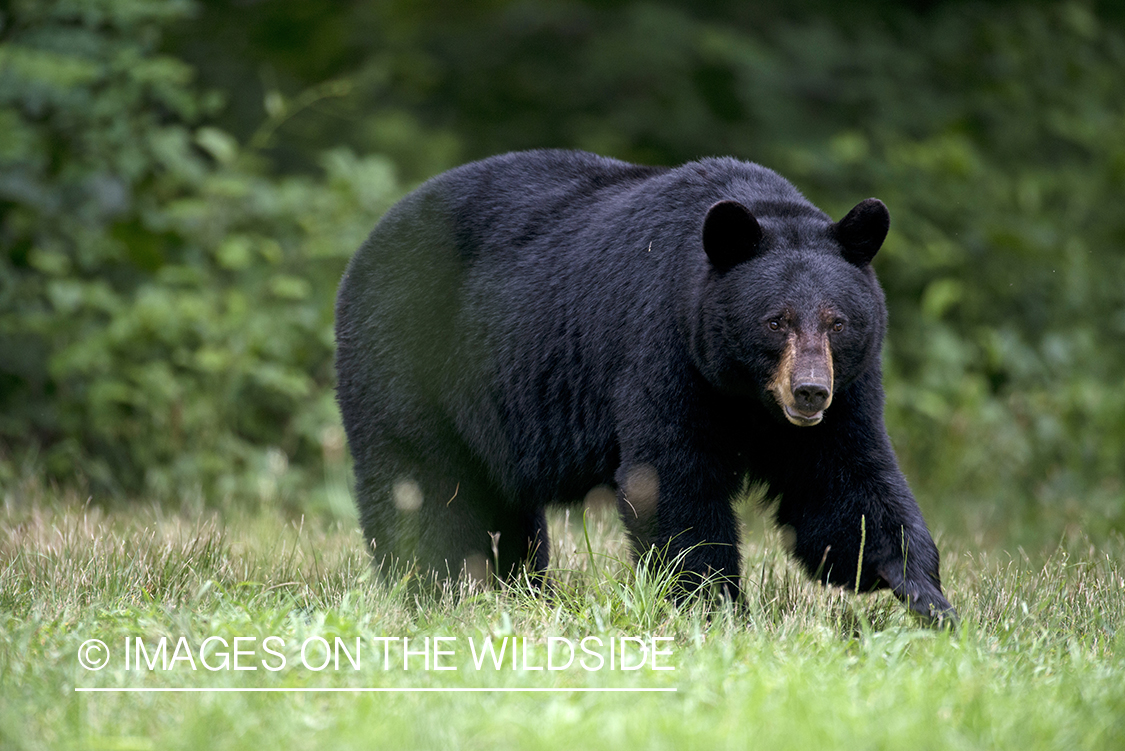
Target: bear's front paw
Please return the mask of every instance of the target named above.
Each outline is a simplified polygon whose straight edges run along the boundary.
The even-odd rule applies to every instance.
[[[925,625],[932,628],[954,630],[960,625],[960,619],[956,609],[938,592],[932,591],[925,595],[919,594],[906,596],[901,598],[913,614]]]
[[[930,627],[941,629],[956,629],[960,621],[957,611],[942,594],[935,574],[932,580],[919,581],[905,577],[898,565],[878,567],[877,572],[880,577],[891,589],[895,595],[921,622]]]

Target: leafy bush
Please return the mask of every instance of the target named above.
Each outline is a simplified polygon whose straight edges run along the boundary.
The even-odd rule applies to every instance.
[[[14,2],[0,35],[0,437],[12,462],[33,445],[55,477],[88,476],[107,488],[271,493],[302,470],[317,482],[322,451],[340,451],[330,394],[331,300],[345,258],[406,181],[418,180],[469,158],[522,147],[573,146],[639,161],[670,163],[725,152],[777,168],[836,216],[871,194],[892,208],[892,234],[876,261],[893,318],[887,350],[888,422],[908,474],[931,518],[946,526],[1018,538],[1083,528],[1095,534],[1125,527],[1125,220],[1118,207],[1125,177],[1125,19],[1105,2],[931,2],[920,4],[825,2],[623,2],[461,0],[435,3],[274,1],[267,4],[89,0],[83,3]],[[195,70],[226,102],[192,82]],[[386,153],[392,162],[351,154]]]
[[[157,50],[163,26],[190,13],[190,4],[160,0],[123,2],[16,2],[6,19],[0,61],[0,275],[0,438],[10,465],[29,447],[42,447],[41,463],[54,478],[86,477],[102,490],[167,497],[187,493],[228,494],[245,490],[271,496],[290,458],[298,466],[315,467],[338,419],[331,397],[332,300],[345,261],[399,190],[390,163],[340,150],[323,153],[319,176],[269,178],[260,159],[205,120],[220,104],[216,96],[197,91],[190,66]]]

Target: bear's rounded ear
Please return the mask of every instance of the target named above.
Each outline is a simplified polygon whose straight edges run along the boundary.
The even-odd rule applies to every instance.
[[[713,266],[722,271],[751,258],[758,253],[762,237],[761,227],[748,208],[736,201],[724,200],[711,206],[704,221],[702,233],[703,247]]]
[[[870,263],[884,241],[888,232],[890,222],[889,213],[885,205],[877,199],[869,198],[856,205],[846,216],[833,226],[833,232],[836,239],[841,244],[844,258],[855,265],[862,266]]]

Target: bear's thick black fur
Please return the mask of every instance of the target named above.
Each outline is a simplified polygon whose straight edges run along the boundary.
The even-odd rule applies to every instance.
[[[955,617],[940,588],[938,553],[900,470],[884,428],[880,357],[886,314],[883,294],[869,263],[885,238],[890,219],[882,202],[869,198],[835,224],[780,176],[764,167],[727,158],[706,159],[673,169],[642,167],[575,151],[535,151],[503,155],[453,169],[428,181],[390,210],[352,260],[340,286],[336,311],[338,398],[355,464],[361,525],[378,561],[407,559],[444,576],[497,564],[503,573],[525,562],[537,573],[548,565],[545,505],[582,499],[596,485],[611,487],[638,554],[654,545],[669,561],[682,551],[685,574],[717,577],[737,594],[739,566],[738,531],[731,503],[748,476],[779,498],[776,519],[792,531],[793,553],[814,578],[843,586],[864,589],[887,587],[925,618]]]

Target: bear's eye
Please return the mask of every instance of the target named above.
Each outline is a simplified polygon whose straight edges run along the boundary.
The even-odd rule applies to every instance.
[[[842,320],[836,320],[833,325],[833,331],[837,332],[841,332],[844,328],[845,324]]]
[[[771,331],[777,331],[781,328],[781,324],[779,319],[772,319],[768,322],[768,326]]]

